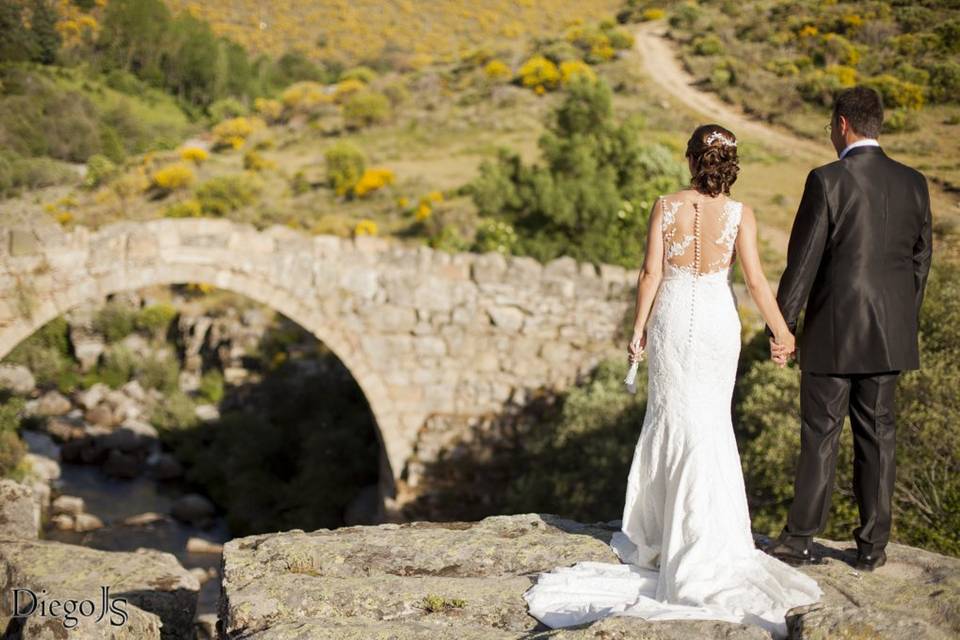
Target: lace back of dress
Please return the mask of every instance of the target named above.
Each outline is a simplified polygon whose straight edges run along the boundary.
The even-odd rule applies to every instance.
[[[740,202],[729,199],[720,202],[712,201],[704,202],[681,199],[668,199],[661,195],[663,215],[662,230],[664,241],[664,258],[667,263],[679,270],[695,275],[707,275],[728,269],[732,263],[734,252],[734,244],[739,227],[741,208]]]

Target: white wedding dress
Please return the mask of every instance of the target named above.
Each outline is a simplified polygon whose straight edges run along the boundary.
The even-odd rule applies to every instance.
[[[729,276],[743,205],[726,197],[697,203],[661,196],[665,272],[647,324],[648,392],[646,412],[628,476],[621,529],[613,534],[610,544],[622,563],[583,561],[539,574],[537,582],[524,593],[530,614],[551,628],[572,626],[612,615],[634,616],[652,620],[679,619],[712,619],[760,625],[777,638],[786,636],[785,610],[818,601],[823,594],[814,579],[757,549],[752,538],[742,470],[732,425],[731,402],[741,343],[741,325]]]

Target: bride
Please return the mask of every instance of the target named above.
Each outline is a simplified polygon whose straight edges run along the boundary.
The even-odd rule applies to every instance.
[[[760,625],[776,637],[786,636],[785,612],[792,607],[818,602],[822,593],[815,580],[754,547],[740,460],[732,427],[731,402],[741,343],[737,303],[730,281],[730,266],[738,254],[747,286],[777,342],[790,354],[796,346],[760,266],[755,216],[750,207],[728,197],[739,170],[735,135],[719,125],[709,124],[695,129],[685,151],[692,176],[691,187],[659,198],[652,207],[645,259],[638,283],[634,336],[628,349],[631,362],[646,353],[649,359],[647,408],[628,477],[621,529],[609,541],[621,564],[583,561],[540,574],[536,583],[523,594],[532,615],[551,628],[572,626],[612,615],[636,616],[649,620],[680,619],[711,619]]]

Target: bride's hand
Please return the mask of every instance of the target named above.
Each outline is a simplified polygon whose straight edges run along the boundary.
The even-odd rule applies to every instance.
[[[646,332],[639,335],[635,333],[628,346],[628,357],[631,363],[639,357],[641,350],[646,347]]]
[[[774,361],[782,367],[786,366],[788,360],[796,351],[796,342],[795,337],[792,333],[788,332],[785,334],[776,336],[775,340],[771,340],[771,354]]]

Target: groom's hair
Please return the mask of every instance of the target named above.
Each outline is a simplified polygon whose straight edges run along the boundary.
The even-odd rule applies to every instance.
[[[876,90],[863,86],[855,86],[839,93],[835,98],[832,117],[834,123],[839,122],[839,116],[844,116],[854,132],[861,136],[872,138],[876,138],[880,133],[883,120],[883,109],[882,98]]]

